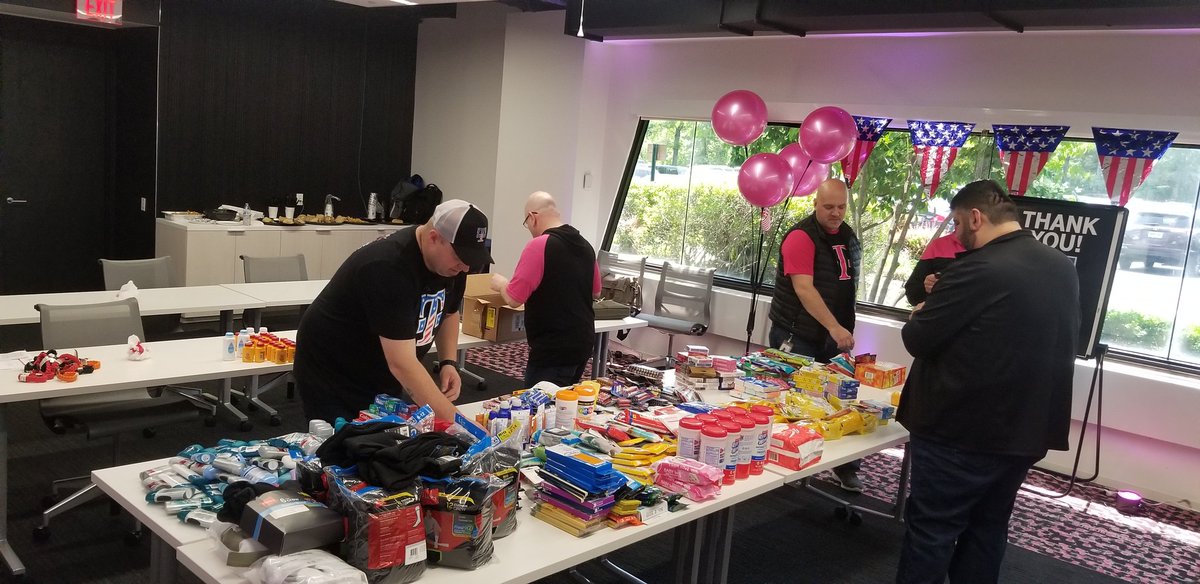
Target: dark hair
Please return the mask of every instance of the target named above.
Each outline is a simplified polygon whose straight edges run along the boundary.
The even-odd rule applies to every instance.
[[[1017,221],[1019,217],[1017,208],[1014,202],[1002,186],[991,180],[984,179],[972,182],[962,188],[950,201],[950,207],[952,211],[960,209],[978,209],[993,225],[1010,221]]]

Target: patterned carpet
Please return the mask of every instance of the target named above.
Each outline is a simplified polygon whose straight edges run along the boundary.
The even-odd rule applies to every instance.
[[[1019,494],[1010,523],[1009,541],[1013,545],[1126,581],[1147,584],[1200,582],[1200,513],[1165,505],[1150,506],[1140,515],[1123,515],[1112,506],[1113,492],[1097,485],[1076,485],[1071,494],[1063,498],[1053,498],[1046,496],[1063,493],[1068,482],[1055,475],[1034,470],[1029,475],[1024,488]],[[864,484],[864,494],[890,502],[896,492],[903,450],[898,447],[864,458],[860,474]],[[829,478],[829,473],[821,473],[818,478]]]
[[[1151,502],[1140,515],[1124,515],[1112,506],[1113,492],[1098,485],[1076,485],[1069,497],[1050,498],[1066,489],[1068,483],[1058,476],[1034,470],[1030,473],[1023,491],[1019,494],[1010,525],[1009,542],[1024,549],[1130,582],[1150,584],[1171,583],[1200,583],[1200,513]],[[865,484],[865,494],[882,501],[891,501],[897,488],[902,449],[890,449],[864,459],[861,474]],[[467,362],[521,379],[529,350],[526,343],[509,343],[468,350]]]

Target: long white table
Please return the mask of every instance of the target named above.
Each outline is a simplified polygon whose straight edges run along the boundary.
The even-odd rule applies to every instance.
[[[186,312],[220,312],[222,320],[222,331],[232,330],[232,315],[235,310],[262,308],[266,305],[263,301],[222,285],[139,289],[137,297],[140,313],[144,316],[171,314],[180,314]],[[78,292],[12,295],[0,296],[0,325],[34,324],[40,322],[39,313],[34,308],[36,304],[71,305],[108,302],[117,300],[117,291],[85,291]]]
[[[7,540],[7,482],[8,440],[5,404],[56,397],[102,393],[126,389],[180,384],[217,379],[226,379],[225,392],[229,389],[228,380],[234,377],[265,375],[292,371],[292,363],[245,363],[239,360],[225,361],[221,359],[222,340],[220,336],[148,343],[152,358],[142,361],[129,361],[126,357],[126,347],[122,345],[77,348],[80,357],[101,360],[101,369],[94,373],[80,376],[77,382],[67,383],[53,380],[42,383],[24,383],[17,381],[16,371],[4,371],[0,378],[0,556],[14,575],[24,574],[25,568]],[[460,334],[459,346],[465,348],[487,345],[488,341]],[[282,331],[277,334],[287,338],[295,338],[295,331]],[[228,395],[223,395],[221,400],[227,402]]]
[[[850,436],[826,443],[821,462],[798,472],[768,464],[764,473],[722,488],[721,496],[703,503],[690,503],[687,509],[656,518],[646,525],[618,530],[603,529],[583,538],[575,538],[530,515],[532,505],[527,501],[518,512],[519,526],[513,534],[495,541],[494,556],[484,566],[472,571],[430,566],[419,582],[437,583],[524,584],[581,564],[669,530],[675,530],[675,555],[676,581],[724,583],[727,579],[728,560],[735,505],[789,483],[907,441],[907,431],[894,421],[871,434]],[[205,582],[212,584],[240,584],[248,582],[245,569],[225,566],[216,554],[215,542],[197,539],[180,547],[177,556],[180,562]],[[701,391],[706,401],[729,402],[728,392]],[[481,408],[479,403],[459,407],[469,418]],[[864,397],[880,397],[886,393],[867,388]]]

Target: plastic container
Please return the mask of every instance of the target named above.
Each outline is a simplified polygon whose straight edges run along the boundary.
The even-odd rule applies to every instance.
[[[753,451],[751,454],[750,475],[762,475],[765,462],[765,456],[769,445],[772,426],[772,417],[768,415],[758,412],[752,412],[750,417],[755,423],[755,438],[753,442]]]
[[[717,409],[710,412],[708,414],[717,418],[721,421],[729,421],[733,419],[733,414],[725,410],[721,409]]]
[[[740,444],[735,474],[735,478],[739,480],[749,478],[753,451],[758,432],[756,423],[749,416],[735,416],[734,421],[741,425],[740,440]]]
[[[722,420],[719,425],[727,432],[727,443],[725,460],[723,468],[724,472],[723,484],[728,485],[734,484],[736,478],[736,472],[738,460],[740,456],[740,449],[742,441],[741,432],[742,428],[740,424],[731,419],[729,420]]]
[[[555,427],[573,430],[575,426],[575,420],[578,414],[579,400],[579,394],[572,390],[561,390],[556,394],[555,405],[556,409],[555,418]]]
[[[719,470],[723,471],[726,461],[726,453],[728,445],[728,432],[721,426],[717,424],[704,425],[701,432],[700,455],[700,461]]]
[[[235,359],[236,355],[236,342],[232,332],[226,332],[222,340],[223,344],[222,351],[222,361],[231,361]]]
[[[769,406],[763,405],[753,405],[750,409],[750,413],[758,413],[766,415],[769,417],[773,417],[775,413],[774,409]]]
[[[584,420],[590,420],[595,412],[595,407],[598,391],[592,384],[582,383],[575,387],[575,392],[578,397],[578,407],[577,418]]]
[[[720,420],[714,416],[707,414],[697,414],[692,417],[698,420],[705,425],[710,425],[717,424]]]
[[[679,420],[678,441],[678,456],[695,460],[699,460],[700,456],[701,442],[701,432],[704,425],[701,421],[693,417],[688,417]]]

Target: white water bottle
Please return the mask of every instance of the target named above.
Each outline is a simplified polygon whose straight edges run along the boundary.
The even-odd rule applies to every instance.
[[[236,353],[236,348],[234,336],[232,332],[226,332],[223,338],[222,360],[227,361],[231,361],[235,359]]]

